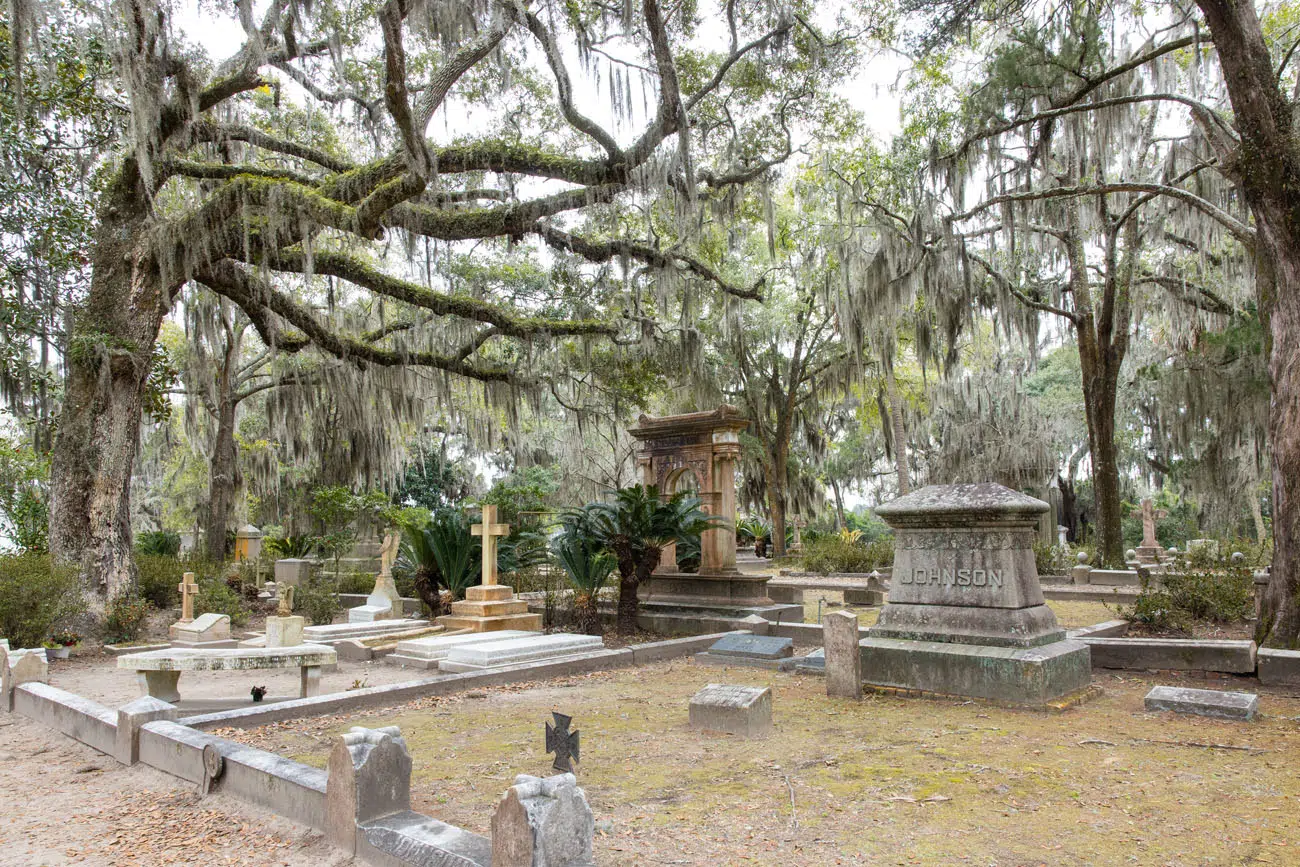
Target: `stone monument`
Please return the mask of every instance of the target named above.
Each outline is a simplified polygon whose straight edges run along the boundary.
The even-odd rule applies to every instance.
[[[236,534],[234,552],[234,558],[236,562],[248,561],[255,562],[260,558],[264,536],[256,526],[249,524],[240,528]]]
[[[231,638],[229,615],[208,613],[195,619],[194,614],[194,605],[199,589],[195,581],[195,572],[185,572],[178,588],[181,594],[182,604],[181,618],[169,627],[169,641],[173,646],[187,648],[228,648],[236,646],[236,641]]]
[[[1155,524],[1156,520],[1167,516],[1167,510],[1155,510],[1152,499],[1147,498],[1141,501],[1141,513],[1143,529],[1143,540],[1135,552],[1137,562],[1150,565],[1159,563],[1164,550],[1159,543],[1156,533]]]
[[[400,618],[403,614],[401,597],[394,583],[391,572],[392,566],[396,559],[401,536],[395,531],[387,534],[380,550],[380,571],[374,587],[365,604],[350,609],[348,615],[348,623],[363,623]]]
[[[278,588],[279,602],[276,615],[267,617],[265,624],[265,639],[264,646],[269,648],[294,647],[303,644],[304,617],[292,614],[295,589],[293,585],[285,584]]]
[[[510,534],[510,525],[497,523],[497,507],[491,504],[482,506],[482,522],[471,527],[472,534],[483,538],[481,584],[467,588],[465,600],[451,604],[451,614],[437,618],[437,622],[448,630],[468,629],[474,632],[509,630],[540,631],[542,627],[542,615],[528,613],[528,603],[514,599],[512,588],[497,583],[497,545],[499,539]]]
[[[675,544],[664,548],[658,568],[642,585],[639,595],[643,608],[674,608],[691,607],[732,610],[763,608],[774,604],[766,592],[767,575],[742,573],[737,567],[735,533],[736,503],[735,466],[740,454],[739,434],[750,424],[735,408],[724,405],[715,410],[663,417],[640,416],[638,424],[628,432],[641,443],[637,460],[644,486],[656,486],[664,497],[687,490],[701,498],[703,510],[725,520],[702,534],[699,573],[682,573],[677,566]]]
[[[864,679],[869,685],[949,696],[971,697],[1040,707],[1089,688],[1091,676],[1089,647],[1069,640],[1044,602],[1032,551],[1040,516],[1049,508],[1046,503],[993,483],[927,486],[874,510],[895,530],[895,558],[890,596],[875,625],[860,642]]]

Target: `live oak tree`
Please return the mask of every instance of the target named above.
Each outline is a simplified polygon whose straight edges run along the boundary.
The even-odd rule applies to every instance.
[[[637,261],[741,297],[758,298],[757,288],[733,284],[692,255],[689,243],[660,249],[652,238],[584,232],[563,220],[648,191],[673,191],[685,220],[710,196],[762,176],[789,153],[786,113],[817,90],[824,44],[798,8],[728,1],[719,12],[727,42],[719,52],[693,49],[694,7],[670,16],[657,0],[612,9],[589,3],[454,2],[417,4],[393,0],[372,9],[272,1],[257,21],[248,2],[233,7],[246,41],[232,56],[212,65],[180,40],[165,6],[155,0],[122,0],[102,12],[120,87],[129,103],[128,142],[109,167],[91,256],[92,280],[67,338],[65,394],[52,461],[51,547],[58,559],[78,563],[90,593],[101,600],[129,590],[133,579],[128,496],[149,359],[162,319],[186,282],[195,280],[241,309],[264,344],[280,354],[310,350],[367,369],[412,365],[475,381],[502,398],[536,386],[542,377],[501,346],[615,338],[627,327],[615,311],[578,319],[442,292],[386,266],[417,238],[445,242],[525,238],[594,262]],[[623,124],[618,137],[581,110],[561,45],[576,44],[587,67],[602,71]],[[367,322],[333,312],[321,296],[338,288],[374,300]],[[632,101],[645,94],[644,122],[627,136]],[[486,114],[475,130],[459,120],[472,102]],[[730,114],[732,99],[742,99],[744,114]]]

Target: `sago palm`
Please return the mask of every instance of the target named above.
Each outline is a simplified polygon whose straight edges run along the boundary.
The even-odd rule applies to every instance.
[[[593,525],[591,506],[566,512],[562,519],[563,530],[551,543],[552,552],[565,571],[574,590],[574,614],[578,631],[587,634],[601,634],[598,604],[599,593],[617,564],[614,556],[604,548]]]

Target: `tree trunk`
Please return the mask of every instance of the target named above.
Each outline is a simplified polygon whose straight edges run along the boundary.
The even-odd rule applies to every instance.
[[[1117,449],[1114,436],[1117,371],[1103,371],[1089,383],[1089,377],[1085,375],[1085,400],[1088,406],[1090,447],[1092,459],[1094,497],[1097,510],[1097,541],[1101,563],[1118,565],[1123,562],[1122,514]]]
[[[1256,222],[1258,248],[1262,265],[1258,287],[1261,313],[1268,324],[1271,389],[1270,435],[1273,464],[1273,516],[1274,556],[1271,577],[1262,607],[1257,640],[1289,649],[1300,646],[1300,397],[1300,359],[1295,351],[1300,338],[1300,150],[1294,140],[1292,106],[1281,90],[1254,5],[1240,0],[1197,0],[1209,25],[1231,100],[1241,143],[1235,166]]]
[[[886,387],[898,483],[898,493],[900,497],[910,493],[910,484],[908,466],[906,430],[902,403],[892,369],[886,372]]]
[[[1058,475],[1058,484],[1061,494],[1062,501],[1061,516],[1067,529],[1067,540],[1078,545],[1082,540],[1079,529],[1077,498],[1073,476],[1073,465],[1068,477]]]
[[[205,547],[208,559],[213,562],[223,562],[227,555],[227,534],[235,494],[237,453],[235,438],[235,424],[236,406],[227,388],[223,383],[217,409],[217,431],[210,468],[209,502],[205,521]]]
[[[840,486],[834,479],[829,482],[832,490],[835,503],[836,531],[842,530],[846,527],[842,492]]]
[[[770,517],[772,530],[772,543],[771,556],[775,558],[786,554],[785,537],[787,504],[786,499],[786,479],[788,456],[788,441],[783,442],[778,440],[771,458],[767,481]]]
[[[635,634],[637,622],[639,586],[641,582],[648,579],[659,562],[662,550],[655,546],[648,546],[633,562],[633,568],[629,571],[623,570],[623,558],[620,556],[620,589],[617,612],[617,634],[625,636]]]
[[[128,159],[106,193],[95,243],[89,295],[72,322],[67,354],[65,390],[52,456],[51,481],[50,547],[56,561],[75,565],[80,571],[84,594],[93,614],[101,611],[106,601],[134,590],[135,578],[130,520],[130,481],[137,450],[143,393],[160,324],[170,300],[161,278],[142,246],[148,237],[144,192],[132,162]]]

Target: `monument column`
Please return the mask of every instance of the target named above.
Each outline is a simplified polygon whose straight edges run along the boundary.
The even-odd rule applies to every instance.
[[[718,527],[704,532],[702,542],[701,574],[724,574],[736,571],[735,520],[736,516],[735,465],[740,449],[738,432],[734,430],[723,430],[712,433],[714,458],[713,463],[713,490],[716,494],[716,508],[714,514],[724,519],[725,523]]]

